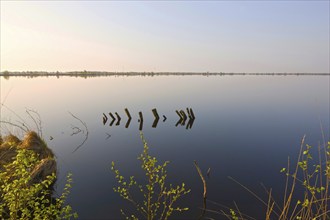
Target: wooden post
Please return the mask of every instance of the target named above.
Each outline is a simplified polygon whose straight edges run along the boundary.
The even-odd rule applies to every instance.
[[[195,119],[195,116],[193,112],[192,108],[190,108],[190,113],[193,119]]]
[[[103,113],[103,125],[105,125],[108,119],[106,115]]]
[[[109,114],[113,121],[114,119],[115,121],[115,117],[114,116],[110,111]]]
[[[158,116],[157,109],[155,108],[153,109],[152,110],[153,114],[156,119],[159,119],[159,114]]]
[[[143,116],[142,112],[139,112],[139,119],[140,117],[139,121],[140,123],[139,128],[140,132],[143,128]]]
[[[176,111],[177,115],[179,116],[182,121],[183,118],[179,111],[177,109]]]
[[[142,112],[139,112],[139,115],[140,121],[143,121],[143,116]]]
[[[130,120],[131,118],[131,116],[127,108],[125,108],[125,112],[127,115]]]
[[[117,120],[118,120],[116,124],[116,126],[120,125],[121,118],[117,112],[115,112],[116,117],[117,115]]]
[[[186,110],[189,118],[192,118],[189,108],[187,106]]]
[[[110,111],[109,114],[112,119],[111,123],[110,121],[110,126],[112,126],[115,121],[115,117],[114,116]]]
[[[180,110],[180,114],[181,114],[183,119],[181,124],[184,125],[185,125],[185,124],[187,117],[187,116],[183,110]]]

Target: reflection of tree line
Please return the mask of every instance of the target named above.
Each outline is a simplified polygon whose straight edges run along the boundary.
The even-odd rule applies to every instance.
[[[3,76],[6,80],[13,76],[20,77],[34,78],[37,77],[52,77],[54,76],[58,78],[62,76],[79,77],[85,78],[105,76],[182,76],[189,75],[194,76],[192,75],[201,76],[213,76],[236,75],[298,75],[296,76],[303,75],[330,75],[330,73],[236,73],[214,72],[111,72],[89,71],[83,71],[61,72],[52,72],[34,71],[14,72],[4,71],[0,72],[0,76]]]
[[[179,117],[179,119],[175,125],[177,127],[178,125],[182,126],[186,126],[186,129],[191,129],[193,125],[195,118],[194,112],[193,112],[192,108],[186,108],[186,112],[183,110],[176,110],[176,112]],[[121,122],[121,117],[116,111],[114,114],[110,112],[107,114],[103,113],[103,125],[106,125],[108,121],[109,122],[109,126],[119,126]],[[160,117],[158,113],[156,108],[155,107],[152,111],[154,118],[154,120],[152,126],[154,128],[156,128],[160,119]],[[127,116],[127,120],[125,124],[125,128],[129,128],[132,117],[128,109],[126,108],[125,107],[125,112]],[[139,117],[138,121],[139,123],[139,130],[142,130],[144,121],[143,117],[143,113],[141,111],[138,113]],[[162,115],[163,119],[162,121],[165,122],[168,118],[164,115]]]

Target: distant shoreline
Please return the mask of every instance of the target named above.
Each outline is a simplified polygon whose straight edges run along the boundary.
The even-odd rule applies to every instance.
[[[61,72],[54,72],[34,71],[12,72],[8,71],[0,72],[0,76],[9,77],[29,77],[56,76],[58,77],[61,76],[88,77],[112,76],[224,76],[233,75],[231,76],[238,75],[247,75],[282,76],[330,76],[330,73],[237,73],[215,72],[111,72],[89,71],[83,71]]]

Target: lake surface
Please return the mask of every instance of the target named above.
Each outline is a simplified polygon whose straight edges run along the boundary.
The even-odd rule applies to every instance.
[[[34,123],[28,115],[26,109],[36,110],[41,116],[43,137],[57,156],[59,168],[58,188],[62,189],[67,171],[73,174],[74,183],[68,201],[78,213],[81,219],[121,219],[120,209],[130,209],[130,205],[111,189],[117,184],[111,169],[111,161],[115,161],[124,176],[135,175],[138,180],[143,176],[137,158],[143,150],[143,144],[140,137],[138,112],[142,112],[144,118],[142,132],[150,147],[150,154],[157,157],[160,162],[169,161],[168,170],[168,182],[176,184],[184,182],[191,192],[180,200],[180,205],[189,207],[190,211],[172,216],[176,219],[197,219],[201,211],[203,187],[202,182],[192,162],[196,160],[204,173],[210,168],[210,178],[206,178],[208,186],[208,199],[223,205],[234,207],[234,200],[242,212],[259,219],[264,217],[264,206],[243,188],[228,178],[232,177],[255,192],[267,201],[267,196],[260,183],[273,190],[273,195],[280,200],[284,190],[285,176],[279,172],[282,167],[286,167],[288,155],[293,161],[299,151],[301,138],[306,133],[306,143],[316,146],[323,143],[320,122],[322,123],[326,140],[329,140],[329,90],[330,76],[237,76],[233,75],[215,76],[115,76],[88,78],[62,77],[38,77],[31,79],[20,77],[1,78],[1,102],[6,105],[1,110],[1,119],[16,123],[23,120],[33,128]],[[192,107],[196,118],[191,126],[177,124],[179,118],[175,110],[185,110]],[[20,129],[1,123],[2,136],[10,132],[22,136]],[[108,112],[120,114],[121,120],[117,126],[117,120],[110,126],[111,120]],[[160,119],[155,128],[154,124],[153,108],[157,109]],[[208,202],[207,208],[220,212],[221,206]],[[132,119],[128,126],[124,108],[129,109]],[[220,214],[206,213],[207,217],[218,219],[224,218]],[[86,124],[89,136],[85,140],[87,131],[82,123],[70,114],[71,113]],[[103,124],[103,113],[107,114],[108,120]],[[163,123],[163,114],[168,118]]]

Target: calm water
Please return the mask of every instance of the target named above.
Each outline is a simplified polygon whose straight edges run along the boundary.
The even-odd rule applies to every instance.
[[[1,102],[14,111],[16,115],[5,107],[1,108],[1,119],[14,122],[19,121],[17,114],[33,127],[33,122],[26,113],[26,108],[35,110],[41,115],[43,136],[57,156],[60,174],[57,184],[61,189],[67,172],[73,172],[74,182],[69,201],[82,219],[120,219],[120,208],[129,209],[129,205],[111,190],[115,184],[114,174],[110,170],[111,161],[116,161],[118,167],[124,175],[134,175],[141,178],[140,164],[136,157],[142,152],[143,145],[140,138],[138,116],[139,110],[144,114],[143,133],[150,146],[150,153],[162,161],[170,160],[168,168],[169,182],[176,183],[184,182],[193,191],[180,201],[190,208],[189,212],[174,217],[178,219],[197,219],[202,205],[202,183],[193,164],[196,159],[204,173],[211,167],[210,176],[207,180],[208,186],[208,199],[234,208],[234,200],[242,211],[257,218],[262,218],[264,206],[245,190],[227,177],[231,176],[263,197],[268,199],[260,183],[273,190],[273,194],[277,197],[283,193],[284,176],[278,171],[286,165],[288,155],[294,158],[298,153],[301,137],[306,133],[306,143],[317,146],[322,140],[320,121],[322,122],[326,138],[329,139],[329,76],[158,76],[152,77],[132,76],[91,78],[55,77],[41,77],[30,79],[18,77],[1,78]],[[184,110],[190,106],[194,111],[196,119],[190,129],[176,123],[180,119],[174,110]],[[117,121],[110,127],[111,118],[103,125],[103,113],[116,112],[121,116],[121,124],[116,126]],[[3,134],[10,132],[21,135],[20,130],[1,124],[1,130]],[[154,118],[150,109],[157,108],[160,118],[157,127],[152,127]],[[127,116],[124,111],[125,107],[129,109],[132,120],[126,129]],[[83,145],[87,132],[81,122],[73,117],[70,112],[87,124],[88,137]],[[207,208],[220,211],[221,206],[209,203]],[[220,215],[208,213],[208,217],[222,219]],[[163,115],[168,119],[163,123]]]

